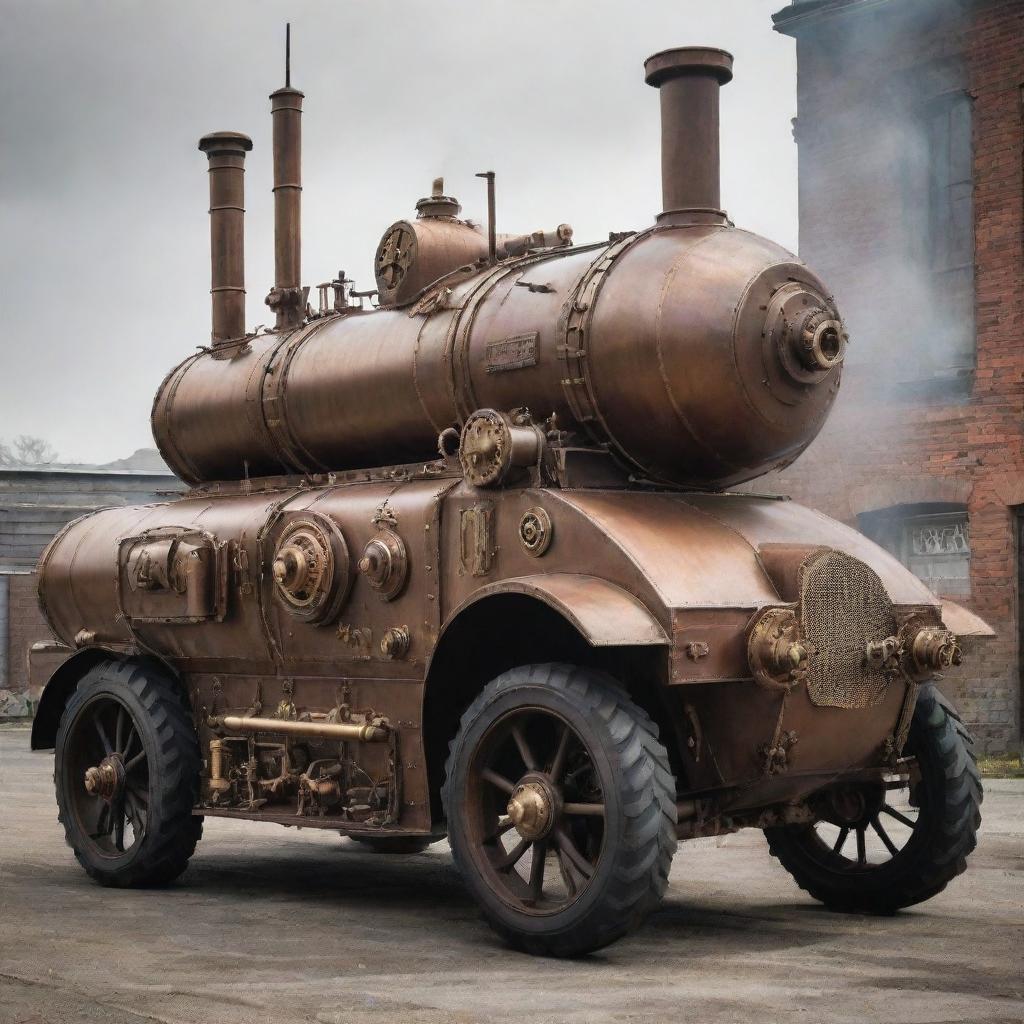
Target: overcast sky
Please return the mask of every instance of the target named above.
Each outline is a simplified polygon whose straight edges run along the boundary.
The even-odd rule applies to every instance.
[[[246,274],[249,327],[273,320],[263,302],[273,273],[269,92],[283,84],[283,23],[292,21],[293,84],[304,90],[303,279],[312,286],[344,268],[361,288],[373,287],[372,258],[383,228],[406,215],[439,173],[470,217],[484,220],[483,186],[473,172],[497,171],[499,231],[527,231],[569,222],[579,243],[646,226],[660,207],[657,94],[643,83],[642,60],[659,49],[682,45],[720,45],[736,56],[736,78],[723,93],[723,202],[736,223],[796,248],[796,151],[789,122],[796,112],[794,42],[772,31],[771,15],[785,0],[327,0],[192,0],[120,2],[113,0],[0,0],[0,256],[5,304],[0,379],[0,439],[23,433],[45,436],[65,461],[109,461],[152,443],[148,418],[153,394],[168,369],[209,338],[209,251],[206,160],[195,146],[202,133],[224,129],[247,132],[255,142],[247,164]]]

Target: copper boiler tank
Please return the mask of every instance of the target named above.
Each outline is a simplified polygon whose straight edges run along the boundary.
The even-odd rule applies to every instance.
[[[153,435],[170,466],[189,483],[301,472],[335,471],[431,459],[441,431],[461,424],[475,409],[528,407],[534,420],[607,449],[634,479],[700,489],[728,487],[792,462],[816,436],[837,393],[847,335],[826,287],[801,261],[776,244],[733,227],[719,207],[718,89],[732,77],[732,57],[720,49],[680,48],[656,54],[645,63],[646,79],[661,95],[664,210],[651,227],[597,245],[549,246],[489,261],[484,243],[452,224],[418,232],[424,250],[432,237],[444,237],[465,265],[431,270],[409,295],[396,285],[394,260],[380,287],[382,308],[280,324],[277,331],[218,344],[185,360],[164,381],[153,408]]]

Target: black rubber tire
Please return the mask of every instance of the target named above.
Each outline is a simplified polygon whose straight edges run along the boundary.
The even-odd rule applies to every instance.
[[[347,838],[366,847],[374,853],[385,855],[411,855],[423,852],[435,843],[440,841],[441,837],[401,836],[373,836],[349,834],[345,834]]]
[[[511,669],[488,684],[462,716],[459,732],[450,747],[442,796],[454,860],[490,926],[512,947],[536,955],[564,957],[585,954],[607,946],[637,927],[651,910],[659,904],[667,887],[670,865],[677,845],[675,781],[655,723],[609,675],[565,664],[540,664]],[[538,918],[516,910],[498,896],[474,864],[461,810],[473,751],[494,722],[520,706],[549,708],[569,722],[590,750],[602,784],[605,802],[604,847],[593,879],[577,900],[562,911]]]
[[[887,862],[855,873],[838,867],[838,861],[809,825],[765,829],[771,855],[775,856],[802,889],[834,911],[885,914],[928,900],[942,891],[950,881],[965,870],[967,858],[974,849],[981,820],[982,786],[973,749],[973,740],[955,709],[933,684],[925,684],[918,695],[905,752],[916,756],[922,777],[916,793],[920,809],[918,825],[904,847]]]
[[[64,828],[67,842],[87,874],[102,885],[124,888],[157,886],[169,883],[184,871],[202,833],[203,818],[191,813],[197,801],[201,760],[195,729],[178,684],[151,664],[114,660],[98,663],[83,676],[64,709],[56,737],[54,774],[59,820]],[[101,856],[86,836],[69,799],[70,787],[83,785],[81,778],[70,778],[69,734],[77,717],[95,697],[114,697],[129,710],[147,755],[149,787],[148,823],[143,838],[119,857]]]

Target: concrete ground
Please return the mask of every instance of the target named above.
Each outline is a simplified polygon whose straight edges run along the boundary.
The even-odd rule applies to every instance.
[[[509,952],[480,920],[442,844],[419,856],[389,857],[369,853],[333,834],[211,819],[191,867],[179,883],[163,891],[107,891],[90,882],[71,857],[55,817],[51,754],[29,754],[26,729],[0,729],[0,1021],[4,1024],[137,1024],[148,1021],[200,1024],[253,1024],[315,1021],[326,1024],[408,1024],[524,1021],[590,1024],[642,1022],[887,1022],[1020,1022],[1024,1017],[1024,781],[989,781],[981,842],[968,872],[928,904],[889,919],[836,915],[820,908],[796,888],[755,832],[681,846],[663,908],[634,936],[580,962],[544,961]]]

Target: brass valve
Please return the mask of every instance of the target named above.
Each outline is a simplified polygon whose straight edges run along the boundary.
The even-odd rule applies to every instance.
[[[758,619],[751,630],[748,640],[748,659],[756,682],[768,688],[790,690],[799,685],[807,671],[813,648],[801,637],[796,614],[790,609],[770,608]]]
[[[405,544],[395,530],[378,523],[378,534],[366,544],[358,564],[358,569],[374,591],[385,601],[390,601],[403,589],[408,573],[408,559]]]
[[[944,670],[962,664],[962,651],[957,638],[949,629],[935,628],[922,628],[914,636],[909,646],[912,661],[915,668],[921,673]]]
[[[890,636],[881,640],[868,642],[865,649],[865,656],[868,664],[874,667],[881,668],[894,664],[898,664],[903,652],[903,647],[898,637]]]

